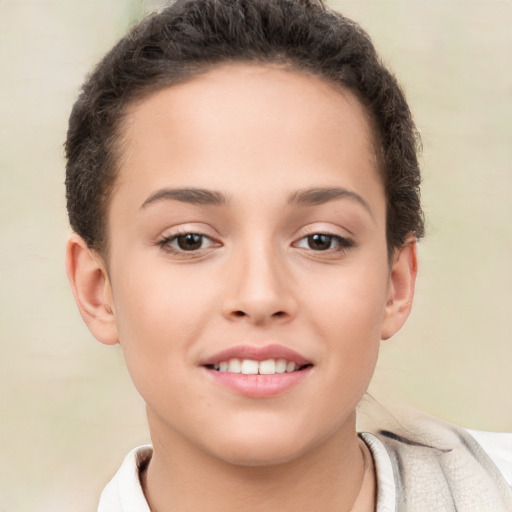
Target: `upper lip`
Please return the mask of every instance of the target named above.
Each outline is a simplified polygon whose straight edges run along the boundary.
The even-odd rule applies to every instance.
[[[289,348],[276,344],[269,344],[264,346],[244,345],[239,345],[231,347],[214,354],[200,363],[204,366],[218,364],[223,361],[227,361],[234,358],[241,359],[249,359],[257,361],[262,361],[270,359],[284,359],[290,362],[294,362],[296,365],[301,366],[312,364],[311,362],[300,354]]]

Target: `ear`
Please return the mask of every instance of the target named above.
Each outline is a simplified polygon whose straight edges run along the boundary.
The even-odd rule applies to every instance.
[[[388,299],[384,312],[381,334],[381,339],[384,340],[388,339],[401,329],[409,315],[412,306],[417,270],[417,240],[414,238],[409,238],[401,248],[396,250],[394,256],[390,276]]]
[[[68,240],[66,251],[66,270],[76,303],[83,319],[94,337],[104,344],[112,345],[118,343],[118,334],[115,320],[112,290],[106,267],[100,255],[88,247],[84,240],[78,234],[72,234]]]

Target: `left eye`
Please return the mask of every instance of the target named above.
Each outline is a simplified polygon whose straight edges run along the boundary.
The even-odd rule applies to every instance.
[[[326,251],[331,249],[348,248],[353,244],[348,239],[335,235],[320,233],[314,233],[299,240],[296,245],[297,247],[319,251]]]
[[[213,242],[208,236],[197,233],[185,233],[166,238],[162,241],[161,245],[178,252],[195,251],[211,246]]]

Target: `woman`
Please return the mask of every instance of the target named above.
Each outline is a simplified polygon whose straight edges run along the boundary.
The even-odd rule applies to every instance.
[[[66,145],[68,213],[75,233],[68,242],[67,270],[80,312],[95,338],[106,344],[120,343],[131,377],[146,403],[153,446],[134,450],[103,494],[99,510],[312,510],[510,510],[512,498],[506,479],[489,453],[503,441],[498,437],[478,443],[468,431],[422,416],[400,418],[391,424],[380,418],[372,432],[356,433],[356,409],[375,368],[380,341],[394,335],[407,319],[412,303],[417,268],[416,244],[423,234],[415,128],[404,96],[392,75],[382,66],[367,35],[355,24],[316,1],[191,1],[178,1],[138,25],[109,52],[88,79],[72,112]]]

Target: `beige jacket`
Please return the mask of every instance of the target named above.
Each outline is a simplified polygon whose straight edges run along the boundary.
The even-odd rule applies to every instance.
[[[378,429],[372,429],[374,434],[384,445],[391,459],[396,489],[396,512],[512,512],[512,491],[500,471],[472,436],[462,428],[423,414],[409,412],[393,418],[393,423],[383,427],[381,417]]]

